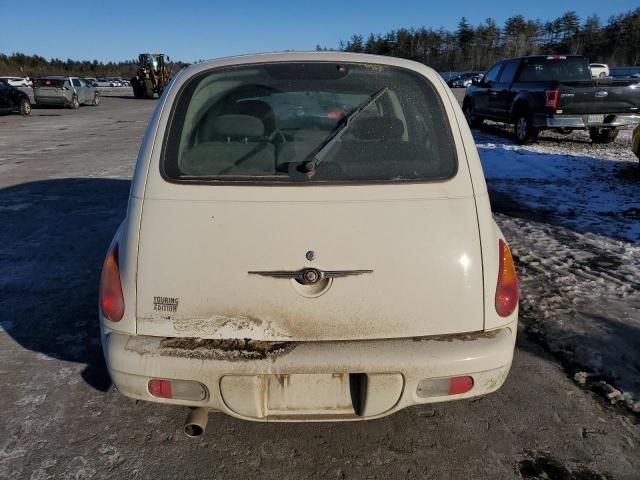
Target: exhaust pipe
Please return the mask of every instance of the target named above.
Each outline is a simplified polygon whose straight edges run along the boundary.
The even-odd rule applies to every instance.
[[[184,429],[185,435],[191,438],[197,438],[204,434],[207,425],[209,409],[201,407],[191,407],[185,422]]]

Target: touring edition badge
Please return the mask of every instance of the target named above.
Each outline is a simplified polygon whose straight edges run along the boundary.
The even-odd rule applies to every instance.
[[[178,297],[172,297],[154,296],[154,311],[171,312],[176,312],[178,305]]]

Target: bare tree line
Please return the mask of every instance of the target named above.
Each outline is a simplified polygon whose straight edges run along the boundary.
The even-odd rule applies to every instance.
[[[131,77],[138,68],[138,60],[131,60],[103,62],[96,60],[91,61],[85,60],[80,61],[71,59],[63,60],[56,58],[48,60],[40,55],[27,55],[20,53],[15,53],[8,55],[0,53],[0,75],[15,76],[25,76],[36,77],[46,75],[62,75],[86,77],[111,76]],[[179,62],[174,62],[169,65],[172,71],[176,71],[186,64]]]
[[[474,27],[463,16],[455,31],[427,28],[397,29],[384,34],[371,34],[366,37],[356,33],[347,41],[340,41],[339,50],[394,56],[411,59],[431,66],[441,71],[484,70],[499,59],[534,54],[578,54],[587,56],[592,62],[608,63],[612,66],[640,65],[640,7],[632,11],[610,17],[604,24],[596,14],[582,21],[574,11],[569,11],[554,20],[545,21],[526,19],[521,14],[508,18],[501,27],[491,17]],[[317,45],[318,51],[327,49]]]

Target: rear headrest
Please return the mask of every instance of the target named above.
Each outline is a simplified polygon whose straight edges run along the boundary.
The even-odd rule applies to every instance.
[[[274,132],[276,126],[275,121],[275,116],[273,110],[269,104],[263,101],[257,100],[242,100],[233,105],[229,112],[233,114],[248,115],[256,117],[262,120],[265,128],[265,133],[268,135]]]
[[[351,128],[351,132],[356,138],[364,140],[396,140],[401,139],[404,133],[404,125],[402,121],[396,118],[386,117],[366,117],[356,119]]]
[[[242,115],[230,114],[216,117],[213,121],[212,128],[214,133],[219,135],[231,137],[262,137],[264,134],[264,124],[259,118],[248,115]]]

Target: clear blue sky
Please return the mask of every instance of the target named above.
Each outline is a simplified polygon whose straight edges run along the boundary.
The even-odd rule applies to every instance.
[[[485,0],[393,1],[329,0],[308,2],[303,0],[213,1],[185,0],[179,1],[119,0],[33,1],[0,0],[2,23],[0,31],[0,52],[9,54],[15,52],[53,57],[78,59],[119,60],[135,58],[142,51],[163,51],[176,60],[191,61],[245,53],[284,50],[313,50],[317,44],[336,48],[340,39],[347,40],[353,33],[383,33],[402,27],[442,27],[453,30],[463,15],[474,25],[491,16],[500,24],[511,15],[521,14],[528,19],[550,20],[569,10],[576,10],[582,19],[596,13],[604,22],[610,16],[628,11],[638,6],[638,0],[531,0],[519,2],[511,0]]]

